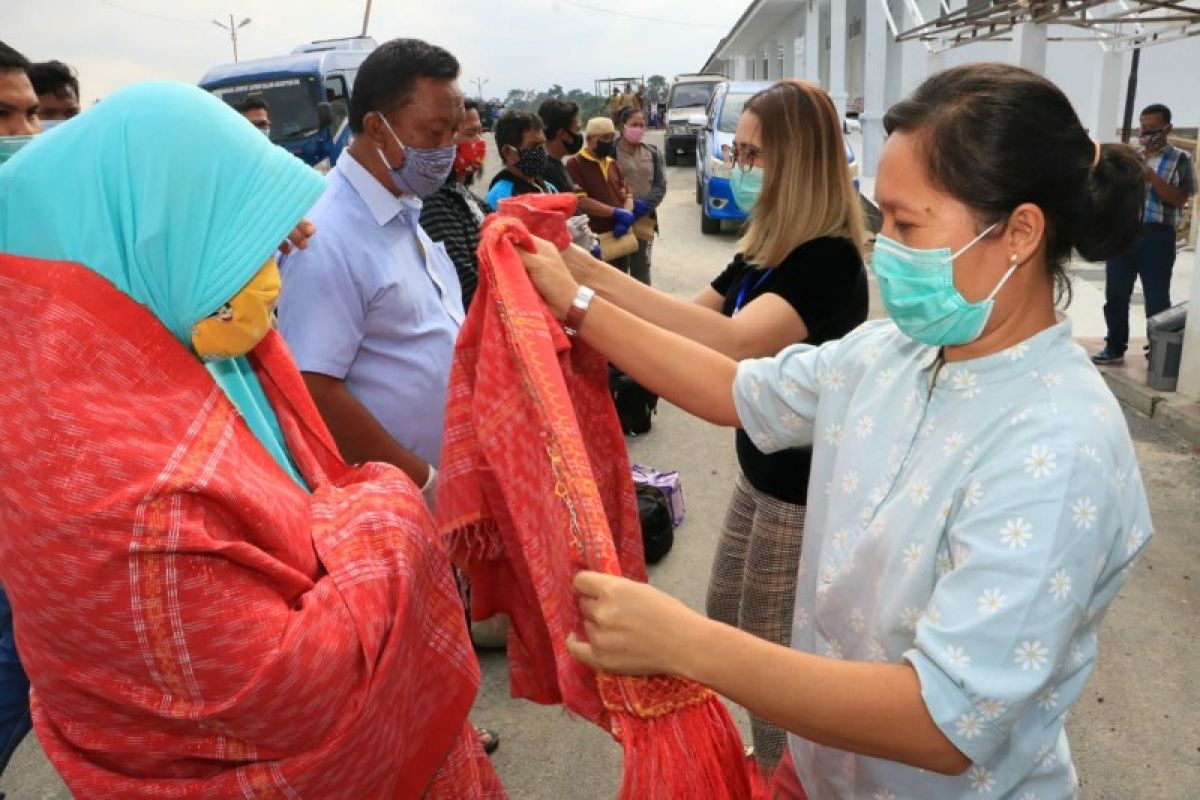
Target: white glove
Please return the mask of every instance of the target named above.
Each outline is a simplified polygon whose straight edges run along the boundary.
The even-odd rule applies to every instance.
[[[588,225],[588,218],[586,214],[582,214],[567,219],[568,230],[572,237],[573,243],[590,253],[598,243],[598,238]]]

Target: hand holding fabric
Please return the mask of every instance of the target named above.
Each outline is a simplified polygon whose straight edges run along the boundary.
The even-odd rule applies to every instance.
[[[636,220],[645,216],[653,210],[653,206],[648,200],[642,199],[635,199],[633,205],[633,214]]]
[[[629,230],[636,220],[634,213],[621,208],[613,207],[613,214],[614,225],[613,234],[617,237],[624,236]]]
[[[573,657],[595,668],[608,672],[630,675],[684,674],[686,663],[697,648],[697,632],[706,620],[677,600],[647,584],[590,571],[580,571],[573,582],[583,617],[587,642],[570,636],[566,645]]]
[[[579,286],[568,269],[561,254],[553,244],[535,236],[533,240],[537,249],[532,252],[517,248],[518,253],[533,284],[544,299],[557,319],[563,320],[578,291]]]

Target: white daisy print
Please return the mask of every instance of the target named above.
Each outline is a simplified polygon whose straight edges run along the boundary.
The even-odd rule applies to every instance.
[[[1072,513],[1072,518],[1077,528],[1086,529],[1091,529],[1097,515],[1097,508],[1090,498],[1084,497],[1078,499],[1073,502],[1071,507]]]
[[[849,531],[844,528],[840,528],[834,532],[831,538],[832,542],[837,549],[844,549],[848,541]]]
[[[756,401],[760,400],[762,391],[761,380],[755,377],[752,377],[749,382],[749,390],[752,397]]]
[[[869,497],[872,504],[877,505],[881,503],[886,499],[888,491],[888,486],[885,484],[877,484],[872,490]]]
[[[1128,475],[1123,469],[1117,469],[1115,475],[1115,481],[1119,489],[1125,489],[1128,481]]]
[[[1064,568],[1059,568],[1052,577],[1049,582],[1049,591],[1052,597],[1060,601],[1066,599],[1071,590],[1071,579]]]
[[[865,617],[861,609],[855,608],[850,611],[850,624],[852,629],[857,633],[861,633],[865,630],[866,622]]]
[[[830,639],[825,646],[825,656],[829,658],[840,660],[844,657],[840,643],[836,640]]]
[[[1021,518],[1007,520],[1000,531],[1001,542],[1007,545],[1010,550],[1027,548],[1028,543],[1032,538],[1032,527]]]
[[[911,485],[909,492],[911,502],[916,506],[921,506],[930,499],[931,487],[930,482],[926,479],[919,479]]]
[[[835,446],[840,445],[842,437],[843,429],[842,425],[835,423],[831,423],[825,427],[823,436],[827,444]]]
[[[793,431],[799,431],[806,423],[804,419],[798,414],[791,410],[784,412],[781,416],[781,423],[786,430]]]
[[[1022,342],[1005,350],[1004,353],[1010,360],[1015,361],[1022,359],[1029,351],[1029,344]]]
[[[964,491],[963,502],[963,507],[968,509],[977,505],[982,499],[984,495],[984,490],[982,482],[978,478],[974,478],[969,481]]]
[[[975,738],[982,732],[983,724],[983,720],[977,713],[971,712],[967,712],[960,717],[956,723],[957,731],[959,735],[968,740]]]
[[[1053,744],[1045,744],[1039,748],[1036,755],[1036,759],[1040,765],[1044,768],[1051,766],[1056,762],[1056,755]]]
[[[963,369],[954,371],[951,377],[951,383],[953,388],[967,398],[973,398],[980,394],[981,390],[977,374],[969,370]]]
[[[949,645],[946,648],[946,657],[948,662],[953,666],[959,669],[964,669],[970,665],[970,657],[961,647]]]
[[[1028,408],[1012,416],[1009,420],[1009,425],[1016,425],[1026,421],[1031,417],[1031,412]]]
[[[951,552],[955,566],[960,567],[966,563],[971,554],[971,549],[969,545],[961,542],[957,542],[951,545]]]
[[[938,577],[942,577],[950,572],[953,568],[953,564],[949,552],[943,551],[936,556],[936,570]]]
[[[964,444],[965,439],[962,433],[956,431],[951,433],[944,439],[942,447],[944,454],[948,456],[952,455]]]
[[[1072,664],[1077,666],[1083,663],[1085,656],[1082,648],[1078,640],[1071,643],[1069,650],[1069,653]]]
[[[1007,709],[1006,705],[1001,701],[993,699],[985,699],[977,704],[976,708],[985,720],[992,721],[997,719],[1004,714]]]
[[[1057,706],[1059,699],[1059,693],[1052,688],[1048,688],[1039,694],[1037,700],[1038,706],[1043,710],[1051,710]]]
[[[1139,526],[1135,525],[1130,531],[1126,539],[1126,549],[1127,555],[1133,555],[1142,545],[1145,540],[1145,534]]]
[[[903,550],[902,561],[905,567],[910,571],[916,567],[920,560],[923,548],[920,544],[912,543]]]
[[[1092,412],[1099,422],[1107,424],[1112,419],[1109,410],[1104,406],[1098,403],[1090,405]]]
[[[831,391],[836,392],[845,387],[845,378],[839,370],[835,368],[824,373],[824,385]]]
[[[882,371],[876,378],[877,385],[882,388],[887,388],[892,384],[895,378],[895,371],[889,368]]]
[[[931,603],[925,610],[923,617],[929,624],[936,626],[941,623],[940,611],[935,604]]]
[[[780,386],[782,394],[787,397],[793,397],[799,393],[799,384],[791,377],[786,376],[780,380]]]
[[[1042,381],[1047,388],[1050,388],[1061,385],[1063,381],[1061,374],[1057,373],[1041,373],[1040,377]]]
[[[855,428],[856,436],[861,439],[866,438],[873,432],[875,425],[874,418],[870,415],[863,415],[857,422]]]
[[[886,788],[881,788],[872,795],[872,800],[896,800],[896,795]]]
[[[886,651],[881,642],[876,638],[873,637],[868,647],[868,655],[871,661],[877,663],[883,663],[887,661],[887,656]]]
[[[851,494],[858,490],[859,482],[859,477],[857,472],[853,470],[849,470],[842,474],[841,483],[841,487],[844,493]]]
[[[867,529],[867,533],[874,539],[881,537],[886,527],[886,519],[884,515],[880,514],[871,521]]]
[[[795,608],[793,621],[794,627],[807,628],[809,621],[809,616],[807,611],[802,607],[798,606]]]
[[[1097,449],[1091,445],[1083,445],[1080,449],[1083,454],[1094,461],[1098,463],[1100,460]]]
[[[878,346],[872,345],[867,351],[865,355],[866,363],[870,365],[875,363],[882,354],[881,350]]]
[[[828,564],[821,568],[819,576],[819,582],[826,587],[834,582],[838,576],[838,570],[832,565]]]
[[[922,609],[912,606],[906,606],[901,613],[901,623],[904,628],[915,631],[917,625],[921,619],[924,613]]]
[[[1049,655],[1049,650],[1038,640],[1024,640],[1015,650],[1015,662],[1020,665],[1022,670],[1041,670],[1047,662]]]
[[[962,462],[963,466],[970,466],[979,456],[981,449],[979,445],[974,445],[965,452]]]
[[[986,589],[980,596],[978,600],[978,611],[982,614],[991,614],[996,612],[1006,604],[1008,597],[999,587],[996,588]]]
[[[1056,454],[1044,445],[1033,445],[1030,455],[1025,458],[1025,471],[1036,479],[1044,478],[1056,470]]]
[[[936,424],[936,416],[931,416],[920,426],[919,435],[922,438],[928,438],[934,431]]]
[[[951,502],[948,500],[944,500],[939,506],[937,514],[937,521],[940,523],[945,523],[948,519],[951,508]]]
[[[971,786],[977,793],[984,794],[992,791],[995,785],[995,776],[993,772],[980,765],[973,765],[968,774]]]

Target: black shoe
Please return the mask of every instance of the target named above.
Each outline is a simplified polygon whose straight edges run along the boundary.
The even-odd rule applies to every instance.
[[[475,730],[480,743],[486,754],[490,755],[496,752],[500,745],[500,738],[499,734],[492,730],[482,727],[476,726]]]
[[[1107,347],[1092,356],[1093,363],[1104,366],[1115,366],[1124,364],[1124,353],[1114,353],[1110,348]]]

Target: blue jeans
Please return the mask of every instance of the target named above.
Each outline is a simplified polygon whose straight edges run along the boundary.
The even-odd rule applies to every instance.
[[[17,655],[11,608],[6,594],[0,586],[0,775],[4,771],[12,755],[31,728],[28,679]]]
[[[1160,224],[1145,224],[1137,242],[1127,251],[1106,261],[1106,300],[1104,311],[1107,328],[1106,342],[1108,351],[1114,355],[1123,355],[1128,346],[1129,332],[1128,315],[1135,279],[1140,278],[1145,302],[1145,313],[1148,318],[1170,307],[1170,284],[1176,253],[1174,227]]]

